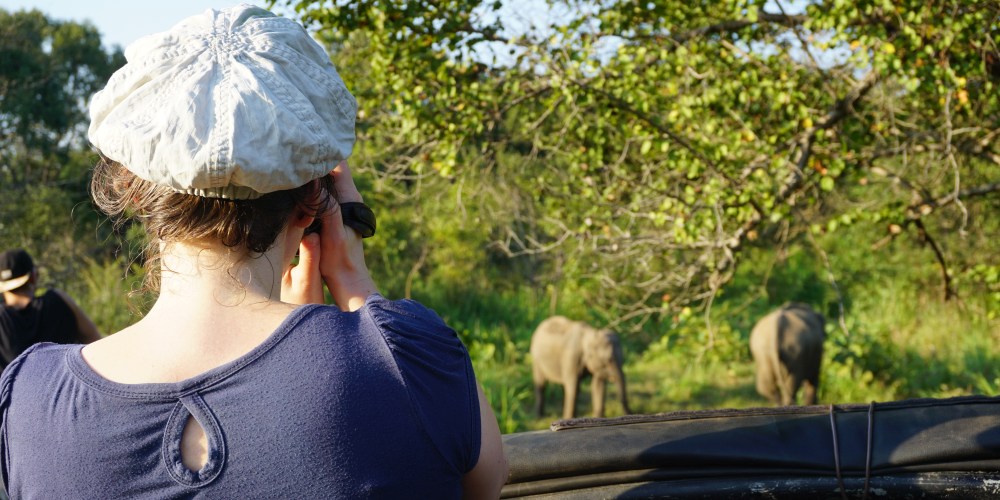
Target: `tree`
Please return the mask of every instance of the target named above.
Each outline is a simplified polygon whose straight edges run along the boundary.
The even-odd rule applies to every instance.
[[[113,71],[125,63],[120,49],[107,52],[102,48],[99,32],[89,23],[55,21],[36,10],[10,13],[0,9],[0,248],[24,247],[33,253],[46,271],[45,279],[61,284],[74,279],[83,256],[104,254],[103,241],[96,237],[97,219],[88,202],[86,174],[96,157],[87,147],[85,131],[88,122],[86,106],[92,93],[103,86]],[[80,237],[84,234],[90,236],[90,241]]]
[[[6,186],[22,186],[30,182],[50,182],[60,179],[59,163],[63,163],[69,150],[83,148],[86,144],[81,128],[88,122],[85,107],[90,95],[103,86],[113,71],[125,62],[120,50],[105,52],[101,45],[100,34],[90,23],[63,22],[51,20],[38,10],[10,13],[0,8],[0,148],[4,162],[1,173]]]
[[[889,239],[909,233],[927,244],[941,270],[944,296],[954,296],[950,258],[973,264],[983,257],[948,251],[948,247],[993,245],[990,237],[968,228],[996,213],[1000,181],[1000,101],[1000,8],[996,2],[816,0],[805,4],[756,0],[684,1],[676,0],[548,1],[552,13],[536,29],[517,31],[502,24],[513,12],[499,3],[464,0],[406,2],[401,0],[318,2],[286,1],[335,48],[349,51],[363,42],[368,65],[359,95],[363,133],[381,139],[366,166],[385,178],[432,173],[477,187],[471,195],[491,214],[496,246],[511,256],[549,255],[549,278],[588,282],[588,300],[617,319],[642,318],[711,298],[731,277],[742,251],[749,245],[771,245],[777,239],[831,231],[841,224],[865,222],[884,226]],[[537,12],[540,2],[520,4]]]

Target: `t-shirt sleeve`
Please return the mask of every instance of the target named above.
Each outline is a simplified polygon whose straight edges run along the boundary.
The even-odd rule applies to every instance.
[[[2,477],[3,485],[5,489],[8,482],[10,461],[8,445],[7,426],[7,415],[12,393],[14,380],[20,370],[22,361],[35,350],[40,346],[36,344],[29,348],[4,369],[0,378],[0,477]]]
[[[456,333],[433,311],[412,300],[390,301],[378,295],[372,295],[364,309],[382,333],[400,371],[415,412],[432,443],[454,470],[464,474],[475,466],[479,457],[481,435],[477,385],[468,352]]]

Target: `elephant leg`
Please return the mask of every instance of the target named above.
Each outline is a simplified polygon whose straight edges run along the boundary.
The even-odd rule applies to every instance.
[[[621,402],[624,414],[633,414],[629,406],[626,388],[626,384],[625,377],[623,372],[619,367],[618,372],[616,380],[619,392]]]
[[[817,400],[816,396],[817,386],[812,380],[805,380],[802,385],[803,391],[803,404],[808,405],[815,405]]]
[[[591,382],[592,397],[592,401],[595,417],[600,418],[604,418],[604,407],[606,388],[606,381],[605,377],[594,375]]]
[[[540,419],[543,415],[543,411],[545,394],[545,384],[544,382],[540,384],[536,383],[534,384],[535,402],[535,412]]]
[[[781,403],[781,400],[777,382],[772,374],[759,372],[756,379],[756,388],[759,393],[769,400],[772,404],[777,405]]]
[[[567,378],[564,387],[565,396],[564,400],[563,417],[565,419],[574,418],[575,414],[576,398],[580,383],[580,378],[578,377],[573,377]]]
[[[797,404],[797,394],[802,384],[802,378],[799,376],[791,373],[786,380],[786,384],[782,394],[782,404],[786,406]]]
[[[533,366],[533,381],[535,397],[535,413],[540,419],[543,415],[543,411],[546,385],[546,381],[541,371],[537,366]]]

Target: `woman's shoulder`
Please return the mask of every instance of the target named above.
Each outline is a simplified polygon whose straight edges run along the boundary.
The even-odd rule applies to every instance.
[[[446,327],[445,322],[435,311],[415,300],[409,299],[388,299],[377,292],[368,297],[364,306],[361,310],[376,318],[388,320],[406,320],[431,323]]]
[[[67,353],[75,349],[79,350],[82,346],[78,344],[63,344],[48,342],[40,342],[32,345],[17,357],[11,364],[11,366],[28,364],[32,366],[43,366],[47,368],[52,367],[63,362]]]
[[[370,297],[361,311],[364,313],[362,321],[374,325],[385,343],[393,353],[402,371],[412,370],[416,372],[430,370],[441,376],[447,371],[459,384],[472,374],[468,352],[458,333],[448,325],[436,312],[416,301],[408,299],[392,300],[379,296]]]
[[[480,441],[480,419],[476,382],[468,352],[457,333],[433,310],[414,300],[390,300],[380,297],[370,297],[363,309],[377,324],[386,343],[393,355],[400,374],[406,385],[411,405],[426,434],[443,457],[447,457],[454,469],[464,474],[474,466],[479,455]]]
[[[79,349],[81,345],[61,344],[45,342],[34,344],[13,360],[3,371],[0,381],[0,390],[6,400],[15,380],[31,385],[25,390],[32,391],[38,390],[45,391],[52,387],[52,380],[68,369],[65,362],[67,353],[74,349]]]
[[[408,299],[402,299],[390,300],[379,294],[374,294],[367,299],[365,304],[360,311],[374,323],[383,333],[406,338],[415,336],[422,339],[428,337],[440,340],[451,340],[460,343],[458,336],[435,311],[414,300]]]

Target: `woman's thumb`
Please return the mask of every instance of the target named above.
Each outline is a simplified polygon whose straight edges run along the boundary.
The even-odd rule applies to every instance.
[[[317,268],[320,256],[320,237],[318,233],[312,233],[304,236],[299,245],[299,254],[298,265],[306,269]]]

